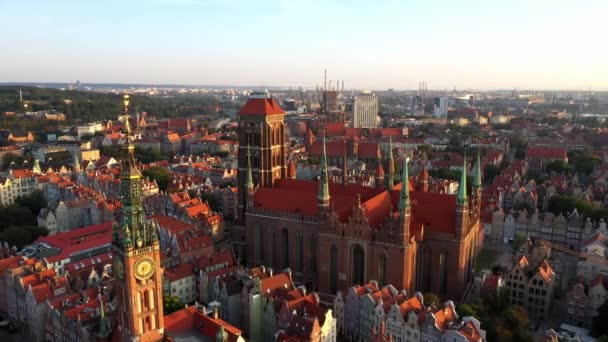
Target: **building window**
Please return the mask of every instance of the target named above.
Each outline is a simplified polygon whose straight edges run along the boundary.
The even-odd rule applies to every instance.
[[[360,245],[356,245],[353,249],[352,256],[352,278],[353,284],[363,284],[365,280],[365,257],[363,249]]]
[[[378,261],[378,279],[380,286],[384,286],[386,283],[386,256],[383,254],[381,254]]]
[[[296,251],[297,263],[296,261],[298,271],[303,272],[303,236],[301,232],[297,232],[296,235]]]
[[[255,246],[255,262],[260,263],[262,262],[262,252],[263,248],[262,241],[262,230],[261,225],[257,224],[256,223],[254,232]]]
[[[317,270],[317,237],[316,235],[312,237],[311,242],[311,257],[310,255],[311,261],[311,270],[312,272],[316,272]]]
[[[271,239],[269,249],[270,249],[269,254],[270,252],[270,264],[274,267],[276,267],[276,257],[275,253],[276,239],[276,233],[274,230],[271,235]]]
[[[288,228],[283,228],[282,233],[283,256],[283,268],[285,268],[289,267],[289,233],[287,229]]]
[[[337,266],[337,248],[336,246],[332,244],[330,248],[330,268],[329,272],[330,280],[330,293],[334,295],[337,291],[337,275],[338,271]]]

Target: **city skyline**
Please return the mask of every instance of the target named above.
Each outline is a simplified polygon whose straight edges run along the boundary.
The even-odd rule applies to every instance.
[[[566,1],[516,1],[505,4],[474,1],[420,3],[344,1],[265,1],[252,3],[247,1],[155,0],[123,4],[119,2],[83,3],[68,1],[53,2],[0,3],[0,10],[5,42],[10,52],[0,57],[0,82],[61,82],[171,84],[252,86],[257,85],[312,88],[323,83],[323,69],[328,69],[330,80],[344,80],[347,89],[416,89],[419,81],[427,81],[429,89],[497,89],[608,90],[607,46],[601,44],[602,14],[608,10],[608,4],[600,1],[586,0],[576,4],[585,11],[573,11]]]

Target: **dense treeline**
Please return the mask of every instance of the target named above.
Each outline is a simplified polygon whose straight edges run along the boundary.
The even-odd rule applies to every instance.
[[[116,94],[32,87],[0,86],[0,114],[8,111],[23,112],[23,107],[19,99],[19,89],[23,90],[23,98],[29,105],[29,110],[37,111],[42,110],[55,110],[65,114],[68,120],[87,122],[111,118],[115,118],[122,110],[122,95]],[[213,96],[188,94],[173,94],[169,96],[149,96],[134,94],[130,97],[130,104],[131,108],[159,117],[183,117],[193,115],[209,113],[212,107],[219,106],[224,110],[229,110],[237,108],[238,104],[231,101],[223,101]],[[1,123],[17,126],[19,122],[23,123],[28,121],[22,119],[18,120],[5,120]],[[33,123],[21,125],[28,126]],[[48,126],[48,122],[44,121]]]
[[[47,235],[48,231],[44,228],[37,227],[37,217],[41,209],[45,206],[45,202],[42,193],[38,191],[30,195],[17,198],[14,204],[7,206],[0,206],[0,241],[8,241],[9,245],[14,245],[20,248],[30,243],[42,235]]]

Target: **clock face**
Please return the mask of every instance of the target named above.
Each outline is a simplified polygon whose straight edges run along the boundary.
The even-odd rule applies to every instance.
[[[117,276],[121,279],[125,278],[124,277],[124,265],[121,259],[117,259],[117,260],[115,263],[115,271]]]
[[[140,259],[135,263],[134,268],[134,274],[137,279],[142,280],[147,279],[153,275],[155,271],[155,263],[153,259],[148,257],[143,257],[145,258]]]

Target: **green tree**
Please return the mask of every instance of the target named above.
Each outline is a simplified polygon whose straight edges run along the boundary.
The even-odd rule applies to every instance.
[[[142,172],[143,176],[147,177],[151,180],[156,180],[160,190],[166,190],[169,183],[172,179],[170,172],[165,168],[156,166],[147,169]]]
[[[546,171],[548,172],[563,173],[568,173],[571,169],[569,164],[562,160],[555,160],[546,165]]]
[[[210,207],[213,211],[220,211],[221,209],[221,205],[219,199],[214,195],[213,194],[204,192],[205,193],[201,193],[200,197],[203,202],[207,202]]]
[[[592,330],[591,332],[592,336],[597,337],[604,335],[608,335],[608,324],[606,324],[608,321],[608,299],[598,308],[598,315],[593,319],[592,326]]]
[[[476,312],[470,305],[462,303],[457,306],[457,310],[456,310],[460,316],[464,317],[469,316],[478,316]]]
[[[28,208],[31,212],[37,216],[42,208],[46,207],[46,205],[42,192],[38,190],[27,196],[21,196],[15,199],[15,205],[24,207]]]
[[[0,241],[7,241],[11,246],[15,245],[20,249],[24,246],[31,243],[35,240],[41,235],[45,236],[48,235],[48,229],[35,226],[10,226],[0,232]]]
[[[13,153],[9,152],[4,155],[2,160],[2,164],[7,168],[14,162],[16,166],[22,166],[25,159],[23,156],[19,156]]]
[[[163,310],[165,315],[178,311],[184,308],[185,306],[184,304],[179,297],[175,296],[171,296],[171,295],[167,293],[163,294]]]
[[[484,172],[484,182],[487,184],[491,184],[496,176],[498,176],[501,172],[497,166],[490,164],[485,167]]]
[[[164,160],[168,160],[168,156],[162,153],[159,149],[149,148],[145,149],[138,147],[135,148],[135,153],[137,160],[145,164],[158,161]]]
[[[424,302],[427,305],[434,305],[437,307],[441,307],[441,301],[440,297],[436,294],[432,292],[426,292],[423,294]]]

